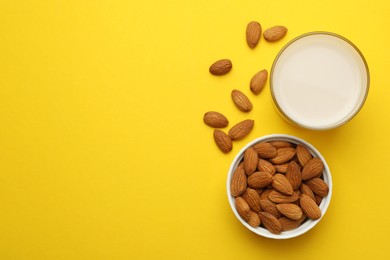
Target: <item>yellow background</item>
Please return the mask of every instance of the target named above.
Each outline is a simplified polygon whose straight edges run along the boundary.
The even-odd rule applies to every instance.
[[[255,0],[251,1],[113,0],[98,0],[14,1],[0,0],[0,259],[282,259],[380,259],[389,258],[388,235],[390,228],[389,204],[390,192],[389,154],[390,66],[389,2],[380,0],[374,1],[289,1]],[[227,200],[225,183],[229,166],[236,153],[248,142],[257,137],[272,133],[285,133],[301,137],[316,146],[327,160],[333,175],[334,189],[330,207],[323,219],[313,230],[295,239],[280,241],[259,237],[243,227],[232,213]],[[371,89],[366,103],[359,115],[346,125],[335,130],[316,132],[291,126],[278,115],[272,103],[268,84],[260,96],[251,95],[248,85],[253,74],[263,68],[270,70],[273,60],[283,45],[300,34],[317,30],[331,31],[345,36],[356,44],[366,57],[371,72]],[[220,111],[229,118],[231,125],[246,118],[255,119],[255,128],[244,140],[235,142],[232,153],[224,154],[217,149],[212,137],[213,130],[202,122],[203,114],[210,110]],[[257,49],[251,50],[245,43],[245,26],[251,20],[258,20],[264,28],[279,24],[289,27],[287,37],[272,45],[262,39]],[[236,88],[248,94],[255,108],[247,114],[238,111],[231,101],[230,92]],[[209,75],[208,66],[219,58],[230,58],[233,62],[233,70],[222,78]]]

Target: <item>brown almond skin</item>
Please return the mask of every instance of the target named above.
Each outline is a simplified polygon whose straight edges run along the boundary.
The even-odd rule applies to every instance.
[[[305,182],[310,188],[313,192],[315,194],[321,197],[325,197],[328,194],[329,190],[328,184],[322,179],[320,178],[314,178]]]
[[[224,132],[221,130],[215,129],[213,135],[215,142],[220,150],[225,153],[227,153],[231,151],[233,146],[231,138]]]
[[[286,173],[287,172],[288,164],[289,163],[283,163],[285,164],[275,165],[274,166],[276,170],[276,172],[282,173]]]
[[[248,119],[247,119],[238,123],[231,128],[228,132],[229,137],[233,140],[238,140],[243,138],[250,133],[254,125],[254,120]]]
[[[258,156],[257,152],[251,147],[249,147],[244,153],[244,162],[243,160],[244,168],[245,172],[248,176],[255,172],[257,168],[259,159]]]
[[[288,195],[292,195],[294,191],[293,190],[292,186],[288,179],[283,175],[279,173],[278,173],[273,176],[273,178],[272,187],[276,190],[284,194]]]
[[[321,176],[324,169],[324,165],[321,159],[320,159],[316,157],[311,159],[305,164],[305,165],[302,170],[302,179],[304,180],[308,180],[316,177],[320,177]]]
[[[275,203],[271,202],[267,197],[266,199],[262,199],[260,200],[260,204],[261,210],[269,213],[273,215],[277,218],[280,218],[282,215],[278,210]]]
[[[266,187],[271,184],[273,180],[272,175],[267,172],[256,172],[254,173],[248,177],[247,182],[248,182],[248,186],[254,189],[257,189]]]
[[[301,145],[297,145],[296,150],[297,158],[301,166],[304,167],[308,161],[312,159],[313,157],[313,156],[308,150],[308,149]]]
[[[291,195],[286,195],[275,190],[273,190],[269,193],[268,197],[271,202],[278,203],[291,203],[296,201],[300,198],[299,197],[295,192]]]
[[[210,66],[209,71],[212,74],[217,76],[227,74],[232,68],[232,62],[228,59],[222,59],[215,62]]]
[[[250,90],[251,90],[253,94],[257,95],[262,91],[265,86],[266,82],[268,78],[268,74],[267,70],[263,69],[255,74],[252,78],[250,82]]]
[[[283,164],[289,161],[295,156],[296,152],[295,148],[291,147],[285,147],[277,149],[277,155],[274,157],[270,159],[270,162],[274,164]]]
[[[249,47],[253,49],[254,48],[256,47],[260,39],[262,32],[262,28],[259,22],[255,21],[252,21],[247,25],[246,30],[246,40]]]
[[[276,172],[275,166],[268,161],[263,159],[259,159],[257,168],[259,171],[263,171],[268,172],[272,175],[274,175]]]
[[[227,126],[228,126],[229,122],[227,118],[222,114],[218,112],[214,111],[209,111],[204,114],[203,120],[205,124],[211,127],[216,128],[223,128]]]
[[[265,227],[267,229],[272,233],[275,234],[280,234],[282,231],[282,226],[278,219],[274,216],[271,214],[267,212],[260,212],[259,214],[261,222]]]
[[[245,200],[241,197],[237,197],[236,199],[235,197],[235,203],[236,209],[239,215],[246,221],[248,221],[250,217],[250,214],[251,210],[249,206]]]
[[[315,196],[313,192],[310,188],[309,186],[304,183],[302,183],[300,189],[301,193],[304,194],[308,195],[310,197],[314,200],[315,200]]]
[[[273,157],[277,156],[277,149],[269,143],[267,142],[262,142],[255,144],[253,147],[256,151],[257,152],[259,157],[263,159],[275,158]]]
[[[249,188],[247,188],[245,192],[242,196],[248,204],[250,208],[254,211],[258,213],[261,209],[260,204],[260,197],[256,190]]]
[[[283,231],[287,231],[292,230],[297,228],[303,223],[306,218],[306,217],[303,213],[302,216],[299,220],[295,220],[285,217],[278,218],[278,219],[282,226],[282,229]]]
[[[281,214],[291,219],[295,220],[299,220],[302,216],[302,214],[303,214],[301,209],[298,205],[291,203],[283,203],[275,205]]]
[[[293,144],[287,141],[270,141],[270,142],[273,146],[277,148],[288,147],[292,147],[293,145]]]
[[[236,169],[233,174],[230,187],[231,193],[231,195],[235,197],[240,196],[246,191],[247,185],[247,177],[244,170],[243,165],[244,164],[240,164]]]
[[[279,40],[283,38],[286,34],[288,30],[286,27],[282,26],[273,26],[275,27],[268,28],[268,29],[264,31],[263,35],[266,41],[270,42],[274,42]]]
[[[231,97],[234,103],[238,109],[244,112],[248,112],[252,110],[253,106],[251,102],[247,96],[242,92],[236,89],[234,89],[231,93]]]
[[[257,212],[251,211],[249,217],[248,221],[247,222],[248,224],[255,228],[259,226],[260,226],[261,222],[259,215]]]
[[[286,177],[289,181],[290,182],[293,189],[294,190],[298,189],[301,185],[302,180],[302,176],[301,171],[299,166],[295,161],[291,161],[288,165],[286,172]]]
[[[320,218],[322,214],[320,209],[316,203],[312,198],[305,194],[301,194],[300,198],[300,202],[301,208],[304,214],[311,219],[315,220]]]

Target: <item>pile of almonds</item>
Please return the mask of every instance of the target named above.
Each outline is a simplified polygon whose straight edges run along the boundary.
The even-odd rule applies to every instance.
[[[284,141],[272,141],[268,142],[260,142],[248,148],[245,152],[242,160],[234,171],[231,181],[230,191],[235,200],[235,206],[238,213],[247,223],[253,227],[263,227],[267,229],[272,233],[279,234],[283,231],[293,230],[298,227],[307,219],[315,220],[321,218],[322,213],[319,207],[323,197],[327,196],[329,189],[328,185],[323,179],[324,164],[321,159],[312,155],[307,148],[302,145]]]
[[[227,135],[223,130],[217,129],[214,130],[214,141],[222,152],[227,153],[231,151],[233,146],[232,140],[236,140],[241,139],[247,135],[252,129],[254,125],[254,120],[246,119],[231,127]],[[262,32],[262,28],[259,22],[253,21],[247,25],[246,32],[246,40],[249,47],[253,49],[258,45]],[[205,113],[203,119],[206,124],[214,128],[223,128],[228,126],[229,122],[226,116],[216,111],[210,111]],[[231,97],[233,102],[238,109],[243,112],[248,112],[252,110],[253,106],[249,98],[242,92],[240,90],[234,89],[231,93]],[[266,69],[262,69],[251,78],[249,85],[251,91],[254,95],[258,95],[261,92],[265,85],[268,77],[268,73]],[[232,68],[232,63],[230,59],[222,59],[213,63],[209,68],[210,73],[218,76],[227,74]],[[283,38],[287,32],[287,28],[283,26],[274,26],[264,31],[263,36],[266,41],[270,42],[274,42]]]

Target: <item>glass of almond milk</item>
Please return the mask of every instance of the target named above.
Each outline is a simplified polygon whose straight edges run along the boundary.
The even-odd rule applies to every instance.
[[[308,129],[323,130],[335,128],[344,124],[353,118],[359,111],[365,102],[369,88],[369,70],[365,58],[356,46],[347,39],[337,34],[326,32],[312,32],[300,36],[289,42],[278,54],[273,64],[270,75],[270,84],[272,96],[275,104],[280,113],[287,119],[294,124]]]

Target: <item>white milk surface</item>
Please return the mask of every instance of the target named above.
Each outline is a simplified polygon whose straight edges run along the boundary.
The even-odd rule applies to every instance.
[[[350,44],[335,36],[323,34],[314,34],[299,39],[286,48],[275,64],[272,77],[272,87],[274,97],[278,105],[288,117],[299,124],[312,128],[329,128],[346,120],[356,112],[364,100],[367,84],[367,74],[364,62],[359,54]]]

